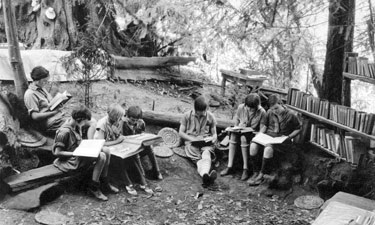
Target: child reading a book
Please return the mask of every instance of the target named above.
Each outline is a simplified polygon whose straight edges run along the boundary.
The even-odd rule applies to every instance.
[[[77,106],[72,111],[71,116],[61,128],[57,131],[52,152],[58,158],[54,161],[54,165],[59,169],[64,172],[74,171],[80,169],[88,167],[94,163],[95,165],[93,170],[92,179],[88,187],[88,191],[98,199],[105,201],[109,199],[102,192],[100,186],[100,181],[103,190],[108,192],[117,193],[118,189],[110,184],[107,177],[108,173],[108,168],[110,161],[110,152],[104,149],[100,152],[98,158],[80,157],[73,156],[73,152],[79,145],[82,139],[78,128],[91,119],[91,112],[84,106]]]
[[[251,127],[255,132],[259,131],[261,119],[266,115],[266,111],[264,109],[260,104],[260,99],[259,95],[255,93],[250,93],[245,99],[244,104],[239,105],[234,119],[235,121],[234,127]],[[228,159],[228,164],[226,168],[219,175],[223,176],[235,173],[232,168],[235,154],[237,147],[239,141],[242,152],[243,162],[243,170],[241,178],[242,182],[243,181],[249,178],[248,161],[248,154],[250,142],[255,133],[251,132],[247,132],[243,133],[239,132],[230,132],[229,150]]]
[[[144,132],[146,124],[142,118],[142,113],[143,115],[142,109],[138,106],[130,106],[127,111],[125,116],[127,117],[123,118],[122,133],[125,136],[139,134]],[[152,168],[153,176],[157,179],[162,180],[163,178],[159,168],[159,166],[152,148],[149,146],[145,146],[143,151],[138,155],[142,157],[147,155],[148,156],[151,163],[153,170]],[[137,160],[139,165],[140,163],[139,157]]]
[[[106,139],[105,146],[110,146],[118,144],[122,142],[124,138],[121,134],[122,130],[122,119],[125,113],[124,109],[118,104],[111,104],[107,111],[107,115],[98,121],[96,129],[94,136],[95,139]],[[138,195],[129,177],[128,172],[131,166],[134,173],[133,175],[140,180],[140,188],[147,193],[151,194],[154,192],[146,185],[146,181],[142,172],[141,166],[137,163],[136,159],[137,155],[123,159],[118,157],[114,157],[110,167],[120,175],[120,179],[125,185],[125,187],[128,193],[132,195]]]
[[[268,174],[269,173],[271,161],[273,157],[274,149],[282,150],[290,148],[291,139],[295,137],[299,134],[300,130],[301,124],[297,116],[291,111],[283,106],[280,99],[279,95],[274,94],[269,96],[268,100],[269,108],[266,115],[261,122],[260,133],[264,133],[272,137],[278,137],[285,136],[288,138],[281,144],[275,145],[271,144],[263,146],[253,141],[250,145],[250,160],[253,166],[254,175],[248,180],[249,185],[258,185],[262,183],[264,174]],[[261,148],[264,148],[262,162],[257,154]]]
[[[51,102],[53,98],[49,92],[45,88],[50,78],[48,70],[41,66],[38,66],[33,68],[31,72],[31,77],[33,81],[29,86],[24,95],[24,102],[27,109],[30,117],[34,122],[33,126],[42,132],[54,136],[57,130],[62,126],[69,116],[68,114],[62,112],[61,107],[56,107],[51,110]],[[83,126],[88,128],[87,133],[88,138],[91,140],[95,131],[95,127],[96,121],[92,118],[91,120],[86,122]]]
[[[212,160],[215,156],[214,152],[217,139],[216,125],[217,123],[215,118],[213,114],[208,111],[208,105],[205,98],[202,96],[200,96],[195,99],[194,104],[194,109],[184,114],[180,122],[179,134],[185,142],[185,151],[187,156],[194,161],[197,165],[197,170],[199,174],[202,178],[203,184],[206,186],[214,182],[217,177],[217,174],[215,170],[211,170],[211,166]],[[193,145],[194,141],[200,141],[203,140],[208,143],[208,146],[204,146],[202,147]]]

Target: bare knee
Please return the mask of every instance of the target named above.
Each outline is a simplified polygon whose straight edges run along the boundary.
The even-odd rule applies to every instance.
[[[104,163],[105,162],[107,158],[106,153],[102,152],[100,152],[98,158],[97,159],[97,163]]]
[[[241,136],[240,138],[241,142],[241,147],[245,147],[249,146],[249,144],[246,137],[245,136]]]
[[[273,153],[274,151],[272,147],[271,146],[267,146],[266,148],[265,146],[263,157],[266,158],[271,158],[273,157]]]
[[[251,143],[250,146],[250,154],[251,156],[255,156],[258,152],[260,147],[259,145],[255,143]]]

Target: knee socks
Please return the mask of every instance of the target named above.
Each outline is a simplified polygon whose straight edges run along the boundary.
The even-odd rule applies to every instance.
[[[261,171],[263,174],[269,174],[270,170],[270,167],[272,162],[272,158],[263,158],[262,162],[262,166]]]

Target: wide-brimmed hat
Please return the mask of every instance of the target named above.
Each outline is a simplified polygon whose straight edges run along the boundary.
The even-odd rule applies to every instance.
[[[49,7],[45,12],[46,17],[51,20],[52,20],[56,18],[56,14],[53,8],[51,7]]]

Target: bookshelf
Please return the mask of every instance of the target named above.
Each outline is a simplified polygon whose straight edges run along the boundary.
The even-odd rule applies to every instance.
[[[366,77],[361,75],[357,75],[345,72],[343,72],[343,76],[346,78],[353,80],[358,80],[364,82],[368,82],[366,83],[374,84],[375,86],[375,79],[373,78]]]
[[[311,141],[307,142],[314,146],[323,151],[339,159],[342,159],[342,157],[338,154],[326,148],[325,148],[322,146],[314,142]]]
[[[297,107],[286,104],[287,107],[302,114],[306,116],[314,119],[322,123],[324,123],[338,128],[355,134],[361,137],[366,138],[373,140],[375,140],[375,136],[364,133],[357,130],[344,125],[333,121],[324,117],[317,115],[313,113],[308,112]]]

